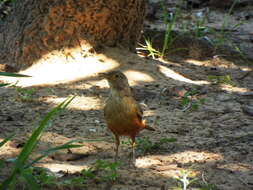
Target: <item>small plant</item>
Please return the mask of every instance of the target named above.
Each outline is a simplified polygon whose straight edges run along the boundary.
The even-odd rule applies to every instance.
[[[221,43],[223,44],[226,37],[226,33],[227,34],[225,30],[226,26],[227,27],[229,23],[229,18],[232,12],[234,7],[237,2],[237,0],[235,0],[229,10],[228,14],[226,15],[225,15],[221,28],[221,32],[219,33],[220,35],[218,46],[220,42]]]
[[[32,100],[32,98],[34,94],[36,91],[37,90],[33,88],[29,89],[22,88],[18,87],[16,87],[17,97],[17,99],[23,102],[31,102]]]
[[[67,179],[65,179],[62,181],[57,183],[57,186],[59,186],[63,188],[63,187],[67,187],[71,189],[74,189],[78,187],[84,187],[86,186],[86,182],[85,178],[84,178],[81,176],[74,176],[76,177],[71,177]]]
[[[172,34],[172,32],[175,26],[177,18],[178,17],[180,12],[180,8],[178,7],[177,6],[175,13],[170,15],[169,16],[167,9],[165,5],[165,0],[161,0],[161,6],[163,10],[163,20],[166,26],[165,34],[164,37],[163,46],[161,54],[161,57],[164,57],[166,52],[170,47],[172,43],[173,39]]]
[[[181,11],[180,6],[177,6],[175,13],[173,13],[169,14],[168,12],[165,4],[166,4],[165,0],[160,0],[160,2],[163,12],[163,22],[165,25],[165,30],[164,37],[163,46],[160,51],[154,48],[151,39],[145,39],[145,45],[141,44],[139,45],[142,47],[138,48],[135,49],[139,50],[146,51],[149,53],[148,56],[151,56],[153,59],[157,57],[164,57],[167,50],[168,51],[169,50],[174,52],[176,51],[185,50],[185,48],[179,48],[171,50],[170,49],[172,43],[174,39],[173,38],[172,33],[175,27],[177,19]],[[183,2],[183,0],[182,0],[182,4]]]
[[[200,38],[200,37],[204,37],[206,34],[208,30],[208,29],[205,25],[207,18],[206,16],[202,17],[201,19],[197,19],[196,24],[195,24],[193,29],[194,31],[195,37]]]
[[[81,172],[82,176],[86,178],[91,178],[89,179],[95,178],[95,176],[93,172],[92,168],[87,168],[89,169],[83,169]]]
[[[104,173],[101,177],[100,179],[103,181],[114,181],[118,178],[118,174],[117,170],[120,165],[120,163],[116,162],[111,163],[101,160],[97,160],[96,162],[95,169],[100,170],[102,170]]]
[[[41,168],[35,167],[32,173],[35,177],[37,182],[43,187],[53,187],[58,186],[56,187],[62,188],[66,187],[70,188],[85,187],[87,184],[87,179],[91,179],[95,177],[96,176],[92,173],[91,169],[85,169],[81,171],[81,174],[77,174],[69,175],[62,177],[62,179],[61,179],[57,177],[52,173],[48,172],[47,169],[43,168]]]
[[[42,186],[47,186],[45,185],[52,186],[53,186],[57,184],[57,177],[55,175],[51,174],[46,170],[48,169],[37,167],[31,167],[28,169],[32,170],[30,171],[35,177],[37,182]]]
[[[143,154],[147,154],[146,153],[151,151],[151,149],[152,151],[154,147],[154,143],[148,138],[150,137],[146,137],[138,139],[137,140],[136,142],[137,146],[137,150],[141,151]]]
[[[83,188],[87,187],[88,181],[89,180],[93,180],[103,182],[108,182],[115,181],[118,177],[118,172],[117,172],[119,165],[119,163],[111,163],[101,160],[97,160],[94,166],[90,168],[86,169],[84,169],[79,173],[81,174],[68,174],[61,178],[56,177],[53,173],[48,172],[45,168],[31,167],[29,167],[26,172],[34,176],[38,184],[40,184],[40,187],[53,187],[64,188],[64,187],[72,189],[79,188]]]
[[[14,160],[14,165],[10,175],[6,180],[4,180],[0,186],[0,190],[12,189],[15,185],[17,182],[18,177],[20,177],[26,181],[32,189],[40,189],[40,187],[36,180],[36,179],[32,174],[30,169],[32,165],[33,164],[38,161],[44,157],[43,155],[36,159],[30,163],[28,163],[28,159],[38,142],[43,132],[46,127],[50,126],[51,122],[51,121],[57,114],[58,113],[66,108],[74,98],[75,97],[72,97],[67,99],[60,104],[56,107],[51,110],[40,122],[37,128],[35,128],[35,129],[30,137],[26,142],[22,150],[15,161]],[[64,147],[70,148],[71,147],[80,147],[80,145],[66,144],[69,146],[61,145]],[[48,150],[46,154],[47,156],[47,153],[52,152],[52,148],[49,152]]]
[[[176,177],[177,180],[181,182],[182,186],[182,190],[187,190],[187,187],[195,181],[198,179],[194,178],[193,179],[193,175],[192,172],[184,170],[182,172],[181,170],[181,175],[178,177]]]
[[[233,81],[232,81],[230,76],[229,75],[219,76],[209,75],[208,78],[209,81],[214,84],[223,84],[234,85]]]
[[[198,99],[194,98],[196,99],[192,98],[200,93],[195,89],[193,89],[191,90],[186,92],[183,97],[182,97],[180,101],[180,105],[183,109],[183,111],[187,111],[185,110],[190,109],[192,111],[198,110],[199,106],[205,103],[206,100],[204,98],[200,99]]]
[[[175,142],[178,140],[175,138],[161,138],[158,142],[154,143],[148,138],[150,137],[146,137],[138,139],[137,140],[136,142],[137,146],[137,150],[143,152],[141,153],[145,154],[154,150],[161,148],[162,145],[173,142]]]
[[[148,53],[147,57],[148,55],[148,57],[151,56],[154,60],[155,58],[156,57],[161,55],[159,51],[154,48],[153,49],[152,40],[150,39],[145,39],[145,45],[139,44],[141,47],[139,48],[135,48],[138,50],[147,51]]]
[[[179,173],[181,174],[175,178],[179,183],[179,184],[177,185],[181,187],[177,189],[184,190],[190,189],[207,190],[218,190],[218,187],[217,189],[216,185],[211,184],[206,181],[203,174],[202,175],[202,179],[199,179],[192,171],[188,169],[189,170],[183,170]]]
[[[228,37],[229,33],[229,32],[235,30],[241,25],[244,23],[242,22],[240,22],[231,26],[230,25],[230,24],[229,21],[230,18],[233,10],[235,6],[238,1],[239,0],[234,0],[233,3],[230,8],[228,12],[225,16],[222,23],[220,31],[218,31],[218,32],[210,28],[209,30],[215,37],[213,41],[215,48],[216,49],[221,46],[228,43],[233,46],[232,41],[231,43]],[[231,30],[227,30],[227,28],[230,26],[230,29]]]

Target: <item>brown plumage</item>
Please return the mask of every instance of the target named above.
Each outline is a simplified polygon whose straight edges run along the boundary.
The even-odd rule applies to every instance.
[[[146,125],[142,119],[143,113],[139,105],[134,98],[132,94],[131,89],[129,85],[127,77],[120,71],[112,71],[107,73],[101,73],[100,76],[107,79],[110,87],[110,94],[106,102],[104,109],[104,114],[105,118],[108,128],[112,131],[115,136],[116,151],[115,156],[115,161],[117,160],[118,154],[118,150],[120,143],[120,136],[128,136],[132,141],[132,158],[135,163],[135,138],[139,132],[143,129],[154,130],[153,128]]]

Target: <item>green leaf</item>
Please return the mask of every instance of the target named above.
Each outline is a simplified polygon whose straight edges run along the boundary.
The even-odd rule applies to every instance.
[[[9,85],[9,83],[2,83],[1,85],[0,83],[0,87],[3,87]]]
[[[198,110],[199,106],[198,102],[193,102],[191,108],[193,110]]]
[[[190,101],[191,100],[187,97],[183,97],[181,100],[180,104],[183,106],[188,105]]]
[[[83,169],[81,172],[81,174],[85,177],[90,178],[94,178],[95,176],[93,173],[92,169],[90,168],[86,169]]]
[[[32,171],[30,170],[22,170],[21,172],[21,176],[25,178],[27,182],[30,186],[31,189],[34,190],[39,190],[40,188],[40,187],[35,178],[32,174]]]
[[[4,161],[0,159],[0,168],[3,168],[4,166]]]
[[[23,170],[24,165],[32,151],[36,145],[44,129],[50,125],[50,121],[56,116],[56,114],[66,108],[66,106],[76,97],[74,96],[70,98],[68,98],[60,104],[54,108],[40,121],[39,126],[35,129],[30,137],[25,144],[15,163],[13,170],[11,173],[10,177],[5,180],[0,186],[0,190],[6,190],[11,183],[15,180],[16,176]]]
[[[199,101],[200,104],[204,104],[206,101],[206,99],[205,98],[201,98]]]
[[[171,142],[175,142],[178,140],[175,138],[161,138],[160,141],[160,143],[167,143]]]
[[[35,159],[30,163],[25,166],[25,168],[29,168],[30,167],[37,162],[47,156],[59,150],[74,148],[82,147],[84,145],[81,145],[71,144],[78,141],[76,140],[72,140],[68,142],[62,145],[61,145],[51,148],[48,149],[43,151],[43,154]]]
[[[4,76],[13,77],[32,77],[28,75],[14,73],[6,72],[0,72],[0,76]]]

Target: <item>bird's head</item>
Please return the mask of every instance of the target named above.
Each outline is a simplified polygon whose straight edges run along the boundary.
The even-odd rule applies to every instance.
[[[111,88],[118,90],[128,89],[129,87],[128,79],[127,78],[121,71],[115,70],[116,71],[112,71],[105,73],[101,73],[98,75],[102,78],[108,79],[107,80]]]

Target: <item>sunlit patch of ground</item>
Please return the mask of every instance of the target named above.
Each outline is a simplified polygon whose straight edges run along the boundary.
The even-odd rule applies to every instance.
[[[73,173],[80,172],[82,171],[80,170],[87,169],[90,167],[84,164],[82,166],[78,165],[74,165],[70,163],[45,163],[43,164],[38,164],[39,167],[43,167],[48,169],[52,172],[58,173],[59,172]]]
[[[100,102],[102,101],[95,97],[79,96],[77,97],[76,97],[68,107],[68,109],[86,110],[101,108],[102,103]],[[55,105],[57,105],[64,101],[67,97],[60,97],[62,98],[54,97],[49,97],[45,99],[44,100],[44,101],[51,104],[52,102]],[[72,95],[71,93],[70,95]]]
[[[139,82],[154,82],[154,79],[150,76],[144,73],[135,71],[133,70],[128,70],[125,72],[126,76],[130,79],[130,85],[138,85]]]
[[[166,168],[167,163],[168,165],[172,165],[175,160],[177,163],[184,164],[198,162],[198,163],[205,162],[209,162],[220,161],[224,159],[222,155],[213,153],[205,152],[187,151],[183,151],[185,152],[176,153],[168,155],[159,155],[143,157],[144,158],[139,158],[137,161],[137,167],[144,168],[150,168],[148,167],[154,168],[159,167],[162,171],[161,167],[163,166]]]
[[[221,89],[222,89],[228,92],[233,93],[233,92],[236,93],[243,93],[251,91],[247,88],[243,88],[229,85],[221,85]]]
[[[159,66],[159,68],[160,72],[164,74],[166,77],[176,80],[183,82],[189,83],[192,84],[200,85],[207,84],[211,84],[207,81],[195,81],[185,77],[182,75],[176,72],[171,69],[168,68],[164,66]]]
[[[27,69],[20,72],[22,74],[32,76],[32,78],[18,78],[20,79],[2,77],[0,78],[6,82],[15,83],[17,80],[19,86],[25,87],[37,85],[41,85],[45,84],[49,85],[75,81],[82,79],[88,78],[93,76],[100,72],[104,72],[110,70],[119,66],[118,62],[103,55],[102,54],[94,56],[84,57],[80,54],[74,55],[70,58],[67,58],[66,56],[56,52],[51,54],[47,59],[43,59],[39,60],[36,64],[32,66]]]
[[[240,163],[232,163],[228,164],[221,165],[218,167],[222,169],[226,169],[236,172],[234,171],[249,172],[253,170],[253,165],[246,164]]]

